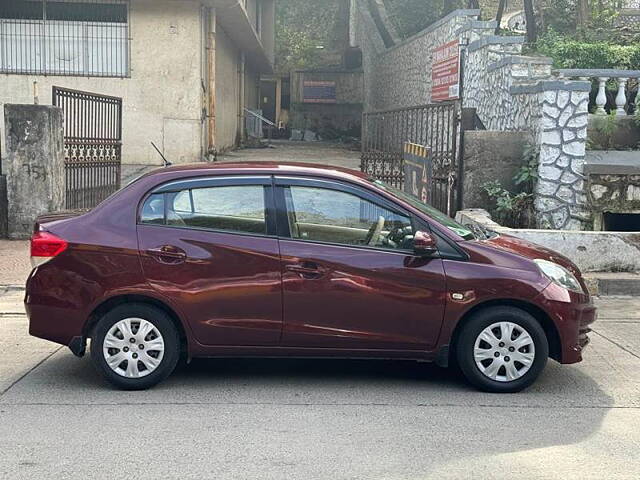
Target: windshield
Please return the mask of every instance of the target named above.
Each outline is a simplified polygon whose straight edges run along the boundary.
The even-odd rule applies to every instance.
[[[468,228],[460,224],[445,214],[431,206],[422,202],[408,194],[379,180],[371,180],[375,185],[390,193],[408,203],[423,213],[436,221],[440,224],[452,231],[466,240],[472,240],[476,239],[474,233]]]

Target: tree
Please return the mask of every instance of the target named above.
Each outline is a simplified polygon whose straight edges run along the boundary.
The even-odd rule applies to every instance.
[[[533,0],[524,0],[524,5],[525,17],[527,32],[527,41],[531,44],[536,44],[538,36],[537,29],[537,21],[533,4]]]
[[[579,29],[583,29],[587,27],[591,19],[591,8],[589,0],[578,0],[578,7],[577,24]]]
[[[335,33],[333,28],[335,24],[340,0],[325,0],[320,7],[317,0],[277,0],[276,5],[276,72],[287,73],[294,70],[313,68],[322,66],[323,60],[323,49],[331,45]]]
[[[423,30],[431,24],[454,10],[471,5],[471,2],[479,4],[478,0],[384,0],[390,19],[394,22],[399,34],[406,38]]]
[[[506,5],[506,0],[500,0],[496,16],[496,20],[497,24],[495,32],[497,36],[500,33],[502,20],[504,13],[504,12]]]

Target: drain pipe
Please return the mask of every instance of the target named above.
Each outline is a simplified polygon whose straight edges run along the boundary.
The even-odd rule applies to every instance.
[[[215,8],[209,6],[208,10],[207,53],[207,63],[208,113],[207,117],[208,125],[208,143],[207,153],[215,159],[217,154],[216,143],[216,30],[217,18]]]
[[[456,203],[455,207],[456,211],[464,209],[464,168],[465,146],[465,135],[464,108],[465,86],[465,72],[468,53],[467,48],[469,44],[469,38],[463,37],[460,41],[460,66],[459,73],[460,77],[459,82],[459,141],[458,152],[457,181]]]
[[[240,58],[238,66],[239,88],[238,115],[238,144],[242,143],[245,138],[244,131],[245,133],[245,84],[246,58],[245,53],[243,50],[240,54]]]

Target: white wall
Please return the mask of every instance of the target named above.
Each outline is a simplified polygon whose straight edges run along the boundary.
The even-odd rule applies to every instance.
[[[201,33],[200,2],[195,0],[185,0],[178,2],[167,0],[132,0],[131,5],[130,25],[132,41],[131,46],[131,78],[117,79],[56,76],[0,75],[0,110],[4,103],[33,103],[33,81],[38,80],[41,104],[51,104],[51,89],[53,85],[115,96],[124,98],[123,131],[123,164],[161,164],[161,160],[150,145],[151,140],[165,151],[167,157],[178,164],[201,160],[201,114],[203,103],[201,84]],[[4,120],[0,119],[0,130],[4,141]]]

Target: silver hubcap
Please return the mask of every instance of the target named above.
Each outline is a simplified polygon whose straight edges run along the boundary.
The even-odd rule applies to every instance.
[[[113,371],[126,378],[140,378],[151,374],[160,364],[164,354],[165,346],[163,338],[160,332],[152,323],[140,318],[126,318],[117,323],[108,331],[103,343],[103,352],[106,362]]]
[[[533,340],[529,333],[522,326],[509,322],[499,322],[491,325],[483,330],[476,339],[474,347],[474,357],[476,365],[483,374],[493,380],[501,382],[509,382],[519,379],[529,371],[535,359],[535,348]]]

